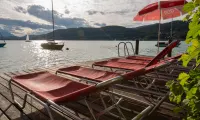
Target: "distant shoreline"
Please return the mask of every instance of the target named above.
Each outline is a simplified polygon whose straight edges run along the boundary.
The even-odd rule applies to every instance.
[[[111,41],[116,39],[118,41],[130,41],[128,40],[134,41],[135,39],[139,39],[143,41],[152,41],[157,40],[158,36],[158,24],[151,24],[153,25],[142,26],[134,28],[128,28],[121,26],[107,26],[99,28],[86,27],[74,28],[62,29],[58,29],[54,31],[55,39],[58,40],[84,40],[95,41],[100,40],[107,41]],[[188,31],[188,24],[187,22],[177,21],[173,21],[173,36],[176,38],[181,39],[185,39]],[[161,30],[160,39],[164,40],[165,41],[171,34],[171,24],[169,23],[163,23],[165,24],[161,24]],[[29,35],[30,40],[45,40],[52,39],[53,33],[49,32],[50,33],[46,33],[38,35]],[[16,40],[25,40],[27,35],[19,37],[15,36],[8,36],[4,35],[3,39]]]

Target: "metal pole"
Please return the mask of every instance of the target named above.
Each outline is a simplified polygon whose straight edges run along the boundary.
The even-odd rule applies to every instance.
[[[158,2],[159,6],[160,14],[159,12],[160,17],[159,22],[158,35],[158,40],[157,42],[158,46],[157,44],[158,48],[157,53],[159,53],[159,47],[160,35],[160,30],[161,18],[161,8],[160,1]]]
[[[171,26],[171,32],[170,30],[171,34],[170,32],[171,39],[173,36],[173,17],[172,15]]]
[[[134,42],[136,42],[135,45],[135,54],[138,55],[139,51],[139,40],[138,39]]]
[[[173,35],[173,29],[172,31],[173,23],[173,15],[172,18],[171,23],[170,36],[168,40],[168,44],[170,44],[172,42],[173,38],[172,39]],[[168,57],[171,57],[172,55],[172,50],[168,53]]]
[[[54,35],[54,15],[53,4],[53,0],[51,0],[52,4],[52,18],[53,30],[53,41],[55,36]]]

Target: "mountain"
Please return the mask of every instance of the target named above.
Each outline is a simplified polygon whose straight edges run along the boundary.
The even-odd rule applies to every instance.
[[[120,26],[107,26],[99,28],[77,28],[61,29],[55,30],[55,39],[58,40],[115,40],[113,39],[122,40],[132,40],[136,39],[149,40],[153,40],[157,39],[158,33],[158,24],[153,24],[151,25],[143,26],[135,28],[127,28]],[[188,23],[186,22],[178,21],[174,21],[173,24],[173,35],[175,39],[185,39],[186,34],[188,30]],[[165,39],[169,36],[170,36],[171,23],[163,23],[165,24],[161,24],[161,39]],[[35,40],[47,39],[51,39],[52,37],[52,32],[50,32],[50,33],[38,35],[30,35],[30,39]],[[25,35],[24,37],[20,37],[17,39],[21,39],[23,40],[25,39]]]

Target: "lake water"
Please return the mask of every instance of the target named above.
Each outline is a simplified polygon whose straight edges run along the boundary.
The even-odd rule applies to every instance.
[[[41,48],[40,44],[46,41],[34,41],[30,42],[20,41],[7,41],[7,43],[5,47],[4,48],[0,48],[0,72],[11,71],[21,70],[24,69],[42,67],[47,67],[54,66],[60,64],[71,65],[75,63],[94,60],[99,59],[113,57],[117,57],[118,55],[117,48],[116,46],[118,45],[119,41],[64,41],[65,45],[62,51],[57,51],[45,50]],[[155,55],[157,52],[157,47],[155,47],[156,41],[141,41],[140,44],[140,49],[139,54],[146,55]],[[187,46],[183,41],[180,46],[174,49],[173,54],[184,52]],[[123,53],[123,46],[121,46],[121,53]],[[135,42],[133,41],[129,41],[132,42],[135,47]],[[66,48],[70,48],[67,51]],[[164,48],[159,48],[162,49]]]

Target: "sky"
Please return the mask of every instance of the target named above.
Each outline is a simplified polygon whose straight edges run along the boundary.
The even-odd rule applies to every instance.
[[[143,23],[133,22],[133,18],[137,13],[137,12],[150,3],[157,2],[157,0],[54,0],[54,11],[55,25],[55,29],[61,29],[83,27],[101,27],[105,26],[114,25],[122,26],[130,28],[148,24],[155,23],[156,22],[147,23]],[[0,8],[0,29],[2,29],[10,32],[14,35],[19,36],[23,36],[27,34],[41,34],[46,33],[52,31],[52,19],[51,13],[52,7],[51,0],[0,0],[1,7]]]

